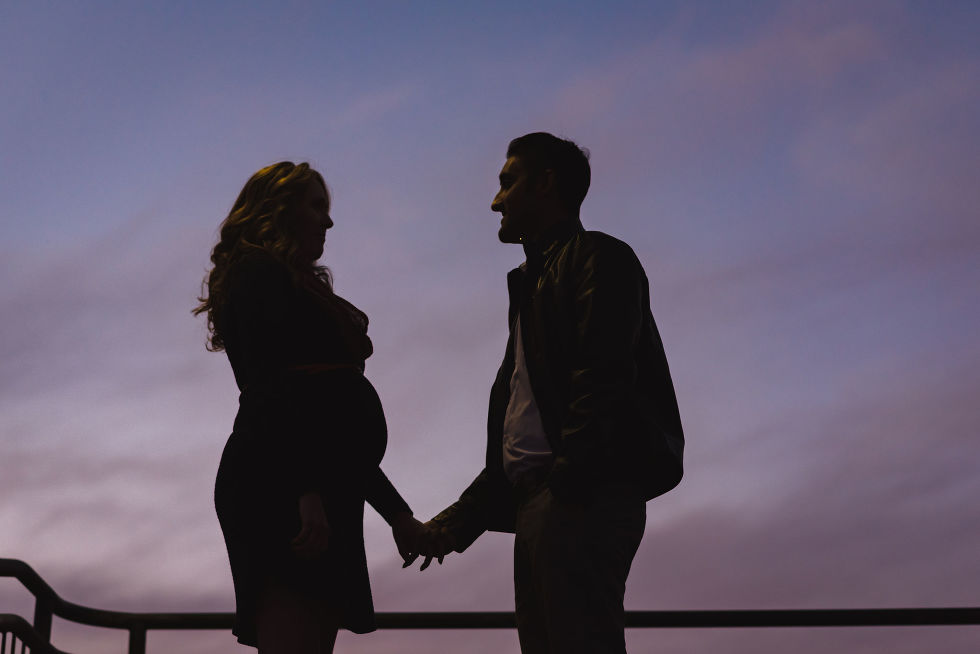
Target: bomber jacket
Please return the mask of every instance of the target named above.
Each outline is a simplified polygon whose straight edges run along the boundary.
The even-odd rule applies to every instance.
[[[457,551],[463,552],[485,530],[513,532],[517,497],[503,470],[503,421],[510,395],[509,385],[514,366],[514,323],[519,316],[530,384],[554,458],[546,481],[557,501],[582,502],[605,491],[649,500],[674,488],[682,478],[684,438],[673,386],[663,346],[650,309],[648,280],[638,259],[628,244],[598,231],[585,231],[577,219],[553,228],[538,246],[525,244],[526,262],[508,274],[510,336],[505,355],[491,389],[488,416],[486,466],[453,504],[434,518],[455,536]]]

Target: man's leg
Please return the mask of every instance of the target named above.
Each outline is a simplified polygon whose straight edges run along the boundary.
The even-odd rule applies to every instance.
[[[533,539],[527,534],[528,524],[523,529],[518,525],[515,540],[514,563],[515,611],[519,638],[522,654],[548,654],[550,650],[548,644],[545,615],[537,581],[533,573],[532,556]],[[534,520],[534,515],[527,515],[528,520]],[[519,524],[523,513],[518,513]]]
[[[645,504],[640,500],[625,500],[612,496],[595,498],[580,505],[556,501],[546,487],[527,498],[519,511],[515,544],[515,593],[519,634],[524,654],[625,653],[623,600],[627,575],[645,527]]]

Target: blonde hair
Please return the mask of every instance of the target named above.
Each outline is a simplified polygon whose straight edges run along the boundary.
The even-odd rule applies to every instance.
[[[256,249],[264,250],[285,265],[296,279],[305,276],[316,276],[331,287],[329,272],[326,268],[315,265],[301,255],[301,245],[296,237],[293,221],[294,210],[311,182],[319,183],[327,191],[323,177],[306,163],[295,164],[286,160],[260,169],[247,181],[228,215],[220,225],[218,242],[212,250],[210,258],[213,265],[202,282],[202,295],[198,297],[199,305],[192,310],[193,315],[207,313],[208,333],[207,350],[220,351],[224,349],[223,333],[228,290],[228,274],[233,265],[247,253]]]

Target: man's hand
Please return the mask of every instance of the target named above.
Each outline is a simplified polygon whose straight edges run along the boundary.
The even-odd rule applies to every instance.
[[[321,497],[318,493],[310,492],[300,496],[298,508],[301,520],[301,528],[297,536],[292,539],[291,544],[293,551],[302,558],[311,559],[326,551],[329,544],[330,527],[326,517]]]
[[[455,539],[448,529],[433,521],[429,521],[423,525],[424,533],[417,551],[412,557],[406,558],[403,567],[408,567],[421,555],[425,558],[419,569],[423,571],[428,568],[434,557],[441,565],[446,554],[455,549]]]

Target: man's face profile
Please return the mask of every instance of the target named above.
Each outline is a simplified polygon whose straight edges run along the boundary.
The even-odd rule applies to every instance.
[[[492,202],[491,210],[502,215],[498,236],[499,240],[504,243],[519,243],[535,236],[537,231],[536,223],[539,218],[539,194],[535,188],[521,160],[517,157],[508,157],[499,174],[500,187]]]

